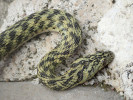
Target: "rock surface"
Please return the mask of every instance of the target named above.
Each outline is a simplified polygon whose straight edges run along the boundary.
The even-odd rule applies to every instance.
[[[97,87],[80,87],[80,86],[70,90],[66,91],[55,91],[51,90],[48,88],[47,87],[38,85],[32,84],[28,82],[15,83],[1,82],[0,85],[0,96],[1,100],[123,100],[123,98],[119,96],[119,95],[114,92],[110,91],[103,91],[101,88]]]
[[[82,49],[79,48],[79,52],[74,55],[70,59],[66,60],[66,65],[69,65],[75,59],[82,56],[94,53],[97,50],[112,50],[115,54],[115,59],[111,65],[96,76],[96,79],[94,79],[88,84],[93,84],[97,82],[102,82],[102,83],[110,85],[116,89],[120,94],[125,96],[128,99],[133,99],[133,68],[132,64],[133,54],[133,49],[132,45],[133,39],[133,33],[132,35],[133,29],[133,0],[116,0],[118,1],[112,0],[88,0],[33,0],[14,0],[9,6],[8,13],[0,30],[1,32],[5,30],[7,26],[9,26],[13,24],[17,21],[37,11],[47,8],[54,8],[64,10],[70,13],[77,18],[81,27],[83,31],[83,35],[84,41],[81,47]],[[18,81],[36,77],[36,67],[41,58],[47,53],[55,47],[57,43],[61,38],[59,34],[51,32],[53,34],[46,33],[48,34],[43,34],[33,39],[7,58],[1,61],[0,62],[0,80],[3,81],[9,80],[14,81]],[[62,65],[61,69],[65,70],[64,65]]]
[[[97,33],[94,37],[97,42],[105,46],[106,49],[109,49],[115,53],[115,59],[112,64],[109,68],[109,71],[111,74],[109,79],[105,79],[105,83],[108,84],[112,85],[118,91],[122,94],[123,93],[128,98],[129,98],[133,99],[133,45],[132,47],[133,41],[133,33],[132,35],[133,29],[133,0],[118,0],[114,6],[106,13],[98,24],[98,35]],[[100,48],[101,50],[101,47]]]

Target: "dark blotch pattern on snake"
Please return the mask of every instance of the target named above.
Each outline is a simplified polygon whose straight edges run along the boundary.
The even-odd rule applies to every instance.
[[[72,55],[73,53],[81,43],[82,41],[82,33],[79,25],[77,21],[73,16],[66,12],[54,9],[50,9],[48,10],[42,10],[44,11],[34,13],[23,19],[19,21],[5,30],[5,31],[0,34],[0,60],[14,51],[21,46],[26,42],[41,33],[45,31],[55,31],[59,32],[62,36],[62,39],[58,46],[51,51],[43,57],[38,65],[38,70],[37,75],[41,82],[50,88],[57,90],[63,90],[74,87],[85,82],[86,81],[90,79],[100,70],[105,66],[112,62],[112,61],[114,57],[113,53],[110,51],[102,52],[104,51],[96,52],[96,54],[85,56],[87,57],[80,58],[75,61],[71,64],[72,67],[63,75],[59,76],[55,75],[54,70],[61,62],[62,64],[62,59],[65,59]]]

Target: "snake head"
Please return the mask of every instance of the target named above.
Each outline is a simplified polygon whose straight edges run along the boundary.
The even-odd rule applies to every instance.
[[[98,57],[101,61],[102,63],[103,61],[103,66],[105,66],[111,63],[113,60],[115,56],[113,52],[111,51],[97,51],[96,53],[97,59]]]

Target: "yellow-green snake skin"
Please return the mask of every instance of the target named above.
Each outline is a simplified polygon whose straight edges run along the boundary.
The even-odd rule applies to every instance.
[[[77,21],[73,16],[66,12],[54,9],[47,9],[42,11],[34,13],[19,21],[0,34],[0,60],[14,51],[19,47],[32,38],[45,31],[55,31],[59,32],[62,36],[62,39],[60,43],[51,51],[43,57],[38,65],[38,73],[37,75],[41,82],[50,88],[54,89],[55,90],[63,90],[74,87],[85,82],[86,81],[90,79],[100,70],[105,66],[106,66],[110,63],[111,63],[114,57],[113,53],[110,51],[105,51],[107,52],[102,51],[96,52],[96,54],[85,56],[87,57],[80,58],[75,61],[71,64],[71,68],[64,75],[58,76],[55,74],[54,70],[61,62],[62,64],[62,60],[67,58],[73,54],[73,53],[81,43],[82,41],[82,33],[79,25]]]

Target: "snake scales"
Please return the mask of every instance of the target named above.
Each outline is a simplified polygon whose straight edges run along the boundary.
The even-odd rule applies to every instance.
[[[60,33],[62,37],[62,39],[60,43],[51,51],[43,57],[38,65],[38,73],[37,75],[41,82],[50,88],[54,89],[55,90],[63,90],[74,87],[85,82],[86,81],[90,79],[100,70],[105,66],[112,62],[112,61],[114,57],[113,53],[110,51],[105,51],[107,52],[102,51],[96,52],[96,54],[85,56],[87,57],[80,58],[75,61],[71,64],[71,68],[64,75],[58,76],[55,74],[54,70],[58,65],[58,64],[62,63],[62,60],[67,58],[73,54],[73,53],[81,43],[82,41],[82,33],[79,25],[77,21],[73,16],[68,13],[59,10],[53,9],[48,9],[50,10],[45,10],[38,12],[34,13],[19,21],[5,30],[5,31],[0,34],[0,60],[14,51],[21,46],[26,42],[32,38],[45,31],[56,31]]]

